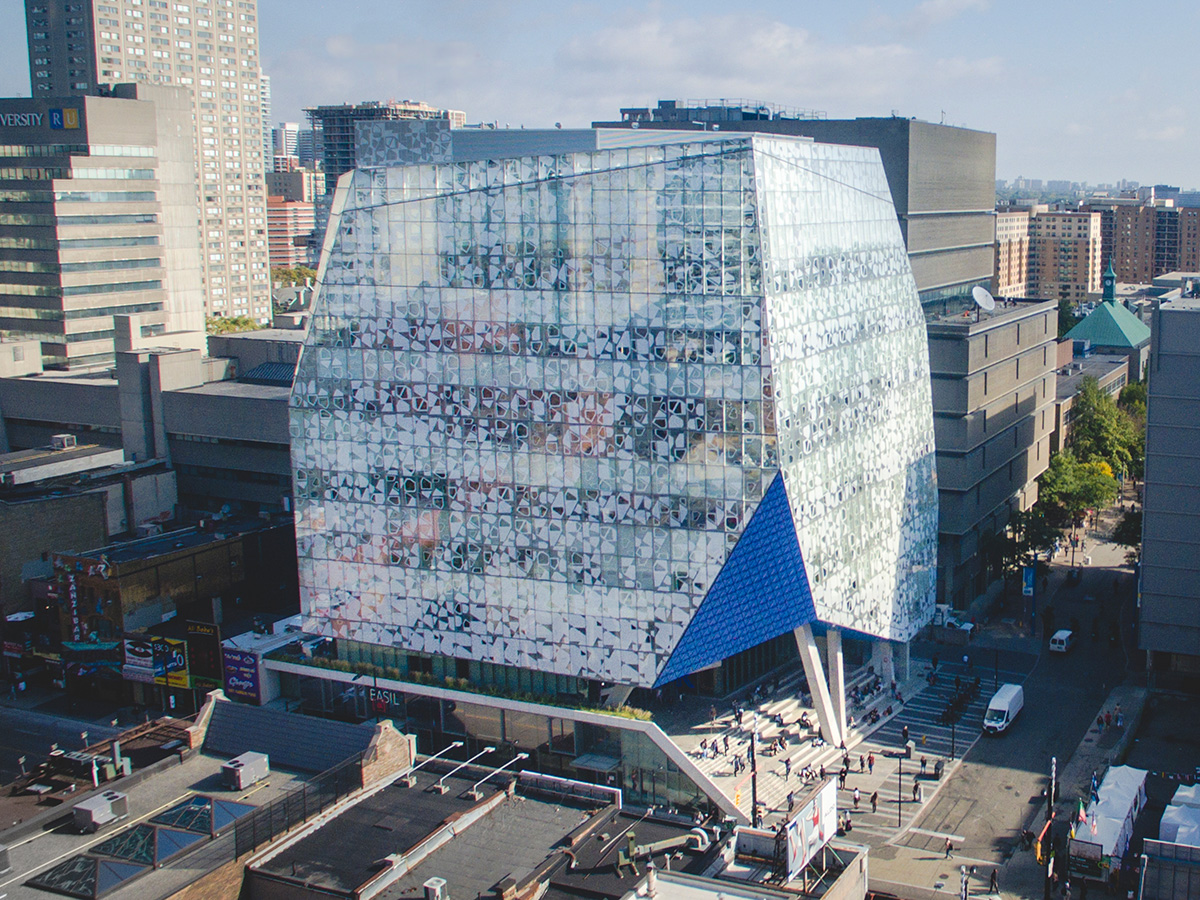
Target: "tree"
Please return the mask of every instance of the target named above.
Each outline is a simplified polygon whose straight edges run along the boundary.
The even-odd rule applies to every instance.
[[[1119,409],[1112,397],[1100,389],[1095,378],[1085,377],[1074,400],[1068,446],[1077,459],[1085,462],[1100,461],[1106,463],[1112,472],[1132,473],[1141,467],[1144,454],[1144,440],[1129,416]]]
[[[234,317],[212,317],[206,318],[206,331],[210,334],[223,334],[236,333],[257,330],[264,327],[248,316],[236,316]]]
[[[1116,544],[1137,550],[1140,546],[1142,535],[1142,511],[1130,511],[1126,512],[1114,530],[1111,540]]]
[[[1058,337],[1062,338],[1080,321],[1075,312],[1076,306],[1070,300],[1064,297],[1060,299],[1058,306]]]
[[[1108,464],[1101,460],[1082,462],[1068,449],[1053,456],[1047,470],[1040,478],[1039,495],[1044,502],[1057,506],[1065,513],[1072,524],[1077,523],[1082,513],[1089,508],[1099,508],[1107,506],[1114,502],[1119,492],[1119,486]]]
[[[1016,513],[1010,519],[1009,530],[1014,535],[1018,560],[1021,564],[1032,564],[1041,553],[1048,557],[1062,536],[1060,530],[1049,523],[1043,509],[1035,506],[1028,510]]]
[[[272,283],[279,283],[285,285],[304,285],[307,279],[316,279],[317,273],[314,269],[304,266],[289,267],[272,267],[271,272]]]

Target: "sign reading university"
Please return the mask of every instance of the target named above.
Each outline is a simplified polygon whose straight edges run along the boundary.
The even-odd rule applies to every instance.
[[[40,127],[43,122],[43,113],[37,112],[14,112],[10,113],[0,113],[0,126],[7,127]],[[76,122],[77,120],[77,110],[76,112]]]

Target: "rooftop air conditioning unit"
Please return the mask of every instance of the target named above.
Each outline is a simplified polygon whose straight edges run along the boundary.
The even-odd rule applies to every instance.
[[[425,900],[447,900],[446,879],[439,877],[432,877],[423,883]]]
[[[269,765],[269,759],[266,754],[254,752],[248,752],[222,765],[222,774],[225,785],[230,789],[237,790],[243,790],[258,782],[267,778],[270,772]]]
[[[75,449],[77,446],[77,441],[75,436],[71,434],[57,434],[52,436],[51,441],[51,449],[55,451],[61,451]]]
[[[125,794],[115,791],[104,791],[104,792],[80,802],[73,809],[74,826],[82,833],[93,833],[103,827],[127,816],[128,812],[128,800]]]

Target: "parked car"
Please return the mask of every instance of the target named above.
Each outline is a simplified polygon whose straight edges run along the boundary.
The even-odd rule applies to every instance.
[[[1075,641],[1075,635],[1072,630],[1062,629],[1054,633],[1050,640],[1049,651],[1059,653],[1067,653],[1073,648]]]

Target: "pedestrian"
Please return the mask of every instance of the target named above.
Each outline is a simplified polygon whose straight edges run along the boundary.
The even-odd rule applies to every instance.
[[[905,744],[907,744],[909,737],[909,728],[906,724],[902,728],[902,739]]]
[[[707,739],[702,739],[700,746],[701,752],[702,750],[702,755],[706,755],[708,747],[708,743]]]
[[[859,756],[859,769],[860,773],[864,772],[866,768],[865,757],[861,753]]]
[[[945,841],[944,849],[945,853],[945,858],[950,858],[953,850],[953,846],[949,837],[947,837]]]
[[[793,811],[794,805],[794,792],[790,791],[787,795],[787,810],[789,813]]]
[[[1106,711],[1104,716],[1105,720],[1105,729],[1111,727],[1112,721],[1112,715],[1111,711]]]
[[[1098,730],[1103,731],[1104,725],[1104,720],[1103,713],[1098,714],[1097,721],[1097,726]]]
[[[856,810],[859,808],[860,798],[860,789],[856,786],[853,792],[853,803]]]
[[[819,770],[820,774],[820,780],[823,782],[826,778],[827,775],[826,768],[822,763]]]
[[[729,752],[729,738],[727,734],[723,738],[723,749],[726,756]]]
[[[741,708],[737,708],[736,713],[736,722],[739,727],[742,725],[743,719],[743,713]]]
[[[839,772],[838,777],[839,789],[844,790],[846,783],[847,770],[844,768]]]
[[[784,762],[785,776],[785,781],[790,779],[791,763],[790,758],[786,758]]]
[[[851,761],[849,753],[843,752],[843,768],[849,770]]]
[[[869,774],[873,774],[873,768],[875,760],[873,753],[870,753],[867,758],[868,770]]]
[[[998,869],[993,869],[991,873],[989,887],[989,892],[995,894],[999,894],[998,879]]]
[[[914,780],[912,792],[912,796],[913,802],[918,802],[920,795],[921,784]]]
[[[920,760],[920,773],[923,777],[926,773],[927,765],[927,758],[923,755]]]
[[[962,658],[962,663],[964,666],[969,668],[969,654],[965,653]]]
[[[878,800],[878,791],[873,791],[870,797],[870,800],[873,813],[877,812]]]
[[[939,659],[938,654],[933,654],[932,659],[932,669],[936,671],[938,669]]]

